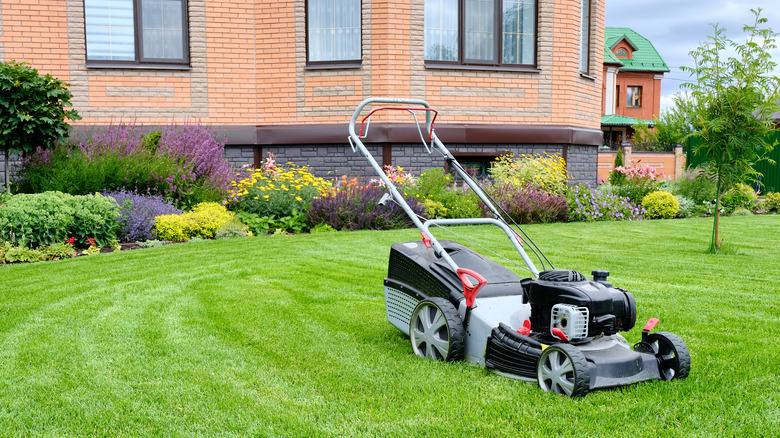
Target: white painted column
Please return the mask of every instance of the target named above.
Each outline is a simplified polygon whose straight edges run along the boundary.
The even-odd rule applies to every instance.
[[[614,67],[608,67],[605,77],[605,86],[604,109],[604,115],[611,115],[615,114],[615,108],[616,98],[615,94],[616,86],[616,78],[618,69]]]

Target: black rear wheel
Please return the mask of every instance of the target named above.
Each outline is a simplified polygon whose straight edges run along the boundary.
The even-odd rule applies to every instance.
[[[689,375],[691,362],[690,355],[686,345],[679,336],[669,332],[657,332],[650,334],[647,338],[647,343],[650,347],[658,362],[660,375],[663,380],[681,379],[685,378]]]
[[[442,298],[435,297],[420,302],[416,307],[412,315],[410,326],[410,338],[413,351],[416,355],[445,361],[459,360],[463,358],[465,347],[465,329],[456,308],[448,301]]]

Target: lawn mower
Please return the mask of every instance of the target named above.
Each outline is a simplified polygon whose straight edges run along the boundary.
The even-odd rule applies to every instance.
[[[591,280],[576,270],[556,269],[525,232],[499,206],[474,178],[461,166],[436,135],[433,128],[437,113],[426,101],[414,99],[370,98],[360,103],[351,117],[348,139],[353,151],[364,155],[388,191],[379,203],[395,202],[405,211],[421,233],[421,241],[393,243],[390,250],[388,273],[384,286],[387,319],[394,326],[409,336],[414,355],[445,361],[462,360],[485,367],[507,377],[537,382],[543,390],[573,397],[585,396],[591,390],[622,386],[644,381],[681,379],[689,376],[691,355],[681,338],[670,332],[652,332],[659,319],[651,318],[643,328],[641,341],[631,346],[619,332],[629,331],[635,326],[637,315],[635,299],[631,293],[609,283],[607,270],[593,270]],[[402,110],[412,114],[427,154],[437,153],[486,206],[492,217],[461,219],[426,219],[415,214],[395,185],[365,147],[372,115],[382,110]],[[455,241],[437,239],[431,230],[455,225],[491,225],[501,229],[519,255],[530,276],[522,279],[512,270]],[[535,254],[543,269],[539,271],[525,248]],[[425,115],[426,139],[417,115]],[[362,119],[357,133],[358,119],[367,106],[370,110]]]

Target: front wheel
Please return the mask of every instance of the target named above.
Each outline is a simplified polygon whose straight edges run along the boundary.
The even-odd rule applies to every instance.
[[[685,378],[689,375],[691,362],[690,355],[686,345],[679,336],[669,332],[658,332],[650,334],[647,338],[647,343],[650,347],[658,362],[660,375],[663,380],[681,379]]]
[[[410,325],[410,338],[413,351],[416,355],[444,361],[450,361],[462,359],[464,354],[465,329],[456,308],[448,301],[442,298],[435,297],[423,301],[418,304],[413,312]]]
[[[575,347],[567,344],[556,344],[545,349],[539,360],[537,368],[537,376],[540,387],[545,391],[566,395],[572,397],[584,397],[590,389],[590,377],[586,359],[582,352]]]

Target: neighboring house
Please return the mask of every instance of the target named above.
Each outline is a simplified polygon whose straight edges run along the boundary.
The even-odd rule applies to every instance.
[[[669,69],[650,41],[629,28],[615,27],[605,27],[603,70],[604,80],[602,130],[604,134],[604,144],[611,146],[619,145],[631,141],[633,134],[632,126],[641,120],[651,125],[654,117],[660,115],[661,78]]]
[[[347,143],[347,123],[356,105],[367,96],[423,98],[440,111],[436,127],[440,139],[470,166],[478,168],[505,151],[520,153],[548,152],[562,154],[575,181],[596,181],[597,147],[602,144],[601,123],[605,0],[409,0],[405,1],[331,0],[268,1],[248,0],[1,0],[0,5],[0,61],[18,60],[69,82],[75,107],[83,117],[75,128],[82,135],[121,121],[133,121],[151,127],[194,120],[212,126],[227,138],[226,154],[234,165],[259,163],[263,154],[273,152],[279,160],[307,164],[318,175],[368,174],[366,159],[354,154]],[[406,118],[386,116],[372,122],[370,146],[379,160],[417,170],[443,164],[428,158]],[[622,42],[631,52],[620,61],[627,65],[646,50],[632,33]],[[642,86],[642,99],[657,93],[644,83],[620,78],[622,86]],[[641,111],[648,100],[638,100]],[[640,111],[634,117],[651,117]]]

